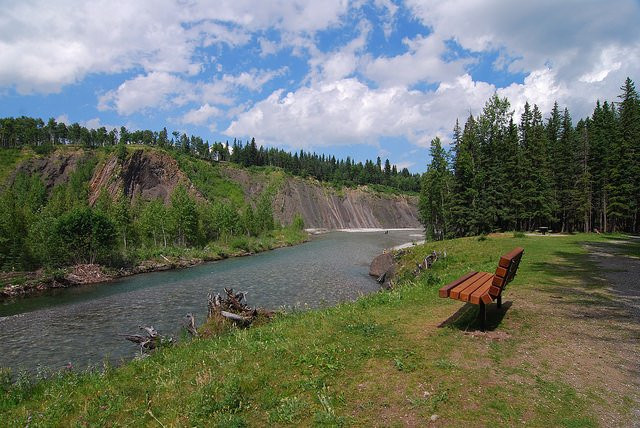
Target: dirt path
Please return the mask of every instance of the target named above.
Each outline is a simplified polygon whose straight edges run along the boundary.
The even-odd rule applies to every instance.
[[[600,274],[607,285],[606,289],[611,293],[612,299],[609,303],[612,310],[608,312],[613,316],[611,321],[623,328],[627,328],[631,331],[637,331],[640,324],[640,258],[628,254],[630,249],[638,244],[637,240],[631,239],[627,240],[612,240],[608,242],[586,244],[585,248],[589,251],[589,258],[598,268]],[[625,343],[612,344],[628,355],[628,363],[632,373],[639,375],[631,381],[640,389],[640,352],[638,352],[638,335],[631,335],[636,339],[635,346],[627,347]],[[635,417],[634,427],[640,427],[640,404],[636,399],[632,410]]]

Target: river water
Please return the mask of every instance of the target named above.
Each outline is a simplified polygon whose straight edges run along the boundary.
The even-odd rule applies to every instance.
[[[384,232],[333,232],[314,237],[309,243],[271,251],[252,256],[209,263],[182,270],[149,273],[130,277],[114,282],[53,291],[43,295],[0,304],[0,366],[17,371],[33,371],[39,368],[56,370],[71,364],[75,369],[101,365],[105,361],[115,364],[134,357],[138,347],[122,338],[118,333],[139,333],[138,325],[153,325],[161,334],[179,336],[184,316],[191,311],[200,325],[206,317],[207,296],[209,292],[223,292],[224,287],[247,292],[248,304],[270,309],[320,307],[348,300],[379,290],[379,285],[367,274],[370,261],[385,248],[421,239],[420,231],[406,229]]]

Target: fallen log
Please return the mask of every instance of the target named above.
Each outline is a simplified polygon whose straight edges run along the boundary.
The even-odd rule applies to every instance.
[[[220,315],[235,322],[246,324],[250,324],[253,321],[254,317],[252,316],[247,317],[238,315],[230,312],[224,311],[220,311]]]

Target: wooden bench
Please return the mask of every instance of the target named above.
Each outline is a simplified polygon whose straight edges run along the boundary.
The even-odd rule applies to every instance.
[[[442,298],[450,298],[479,305],[479,316],[482,330],[485,330],[486,314],[486,310],[485,306],[495,300],[497,300],[497,307],[500,308],[502,303],[501,295],[506,285],[514,279],[522,256],[524,252],[524,248],[517,248],[500,257],[495,274],[484,272],[470,272],[462,277],[446,285],[439,290],[439,296]]]

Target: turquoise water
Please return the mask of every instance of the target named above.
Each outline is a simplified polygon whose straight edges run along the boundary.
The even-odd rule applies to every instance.
[[[207,293],[222,292],[225,286],[238,291],[247,291],[248,304],[272,309],[297,307],[302,308],[331,305],[379,290],[379,286],[367,273],[372,259],[384,249],[403,243],[421,239],[416,230],[354,233],[334,232],[315,237],[309,243],[267,252],[252,256],[208,263],[187,269],[137,275],[114,282],[53,291],[44,295],[0,304],[0,366],[15,370],[58,369],[70,363],[76,368],[99,365],[107,360],[115,364],[133,357],[137,351],[136,346],[122,338],[118,333],[138,333],[138,325],[153,325],[160,333],[178,337],[185,314],[193,313],[199,326],[206,316]]]

